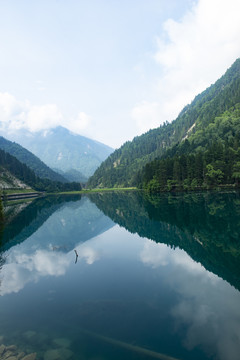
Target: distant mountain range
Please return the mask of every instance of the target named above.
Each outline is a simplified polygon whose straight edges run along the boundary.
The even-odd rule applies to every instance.
[[[88,181],[88,187],[116,187],[137,185],[149,190],[167,190],[178,186],[182,188],[205,184],[210,185],[215,182],[215,184],[240,182],[240,154],[239,150],[240,144],[240,59],[237,59],[230,69],[214,84],[197,96],[190,105],[186,106],[173,123],[165,123],[159,127],[133,139],[133,141],[126,142],[123,146],[116,150],[105,160]]]
[[[76,181],[85,182],[91,176],[101,163],[104,160],[113,152],[113,149],[108,146],[96,141],[71,132],[60,126],[53,129],[41,131],[34,133],[21,129],[15,132],[3,133],[7,138],[20,144],[37,156],[48,166],[62,175],[62,177],[70,181]]]

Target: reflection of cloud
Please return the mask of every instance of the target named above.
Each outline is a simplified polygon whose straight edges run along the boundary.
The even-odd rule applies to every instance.
[[[216,288],[210,280],[203,289],[202,284],[200,286],[198,281],[194,281],[192,280],[189,285],[184,287],[184,294],[180,291],[182,296],[181,300],[172,310],[172,315],[175,319],[176,323],[176,328],[181,329],[188,326],[183,338],[183,343],[187,349],[192,349],[200,346],[211,353],[211,355],[223,360],[235,360],[239,359],[240,340],[240,320],[239,293],[232,288],[224,281],[220,282]],[[179,292],[179,284],[174,283],[177,288]]]
[[[189,255],[183,250],[177,249],[173,252],[171,248],[166,245],[155,242],[151,240],[146,240],[143,248],[140,254],[140,258],[143,263],[150,266],[154,268],[161,266],[172,265],[182,267],[187,270],[192,271],[195,273],[201,272],[200,273],[206,272],[204,268],[200,264],[193,261]]]
[[[8,293],[17,292],[23,288],[28,283],[33,281],[37,281],[40,277],[49,275],[53,276],[57,276],[64,275],[68,266],[69,266],[71,259],[67,255],[62,253],[43,250],[38,250],[33,254],[23,254],[20,252],[14,252],[8,257],[7,262],[3,267],[1,273],[2,281],[0,291],[1,295],[10,294]]]
[[[49,276],[61,276],[65,274],[68,268],[73,261],[74,257],[71,253],[67,254],[57,251],[52,251],[57,249],[50,248],[50,250],[45,250],[37,249],[34,253],[28,254],[22,252],[22,247],[20,246],[10,251],[6,260],[6,261],[1,270],[1,280],[0,295],[9,294],[13,292],[19,292],[27,283],[36,282],[42,277]],[[99,257],[99,253],[91,246],[83,244],[77,247],[78,250],[79,260],[83,258],[88,265],[92,265]]]
[[[86,263],[90,265],[92,265],[99,257],[99,256],[98,252],[94,249],[88,246],[84,245],[83,245],[78,248],[79,249],[78,251],[79,259],[85,259]]]
[[[194,262],[183,250],[177,249],[173,250],[165,245],[156,243],[147,239],[140,254],[140,257],[143,263],[154,268],[164,266],[171,266],[171,271],[165,272],[164,278],[169,287],[177,294],[176,298],[178,302],[174,306],[171,311],[171,315],[175,321],[175,330],[180,333],[183,340],[183,345],[189,350],[200,347],[211,357],[215,357],[221,360],[239,360],[240,338],[240,296],[239,292],[229,285],[229,284],[203,268],[200,263]]]
[[[168,264],[168,261],[167,256],[169,253],[169,249],[167,246],[160,244],[155,243],[155,242],[150,240],[146,240],[143,249],[140,254],[140,256],[141,260],[144,264],[149,265],[155,268],[159,266],[164,266]]]

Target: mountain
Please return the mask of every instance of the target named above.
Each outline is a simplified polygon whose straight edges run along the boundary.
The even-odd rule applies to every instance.
[[[178,154],[188,154],[208,149],[215,141],[223,143],[225,140],[231,142],[233,146],[238,147],[237,143],[233,144],[236,140],[239,134],[240,80],[240,59],[237,59],[235,62],[219,80],[196,97],[191,104],[186,106],[180,113],[176,120],[171,123],[165,123],[161,126],[142,135],[134,138],[133,141],[125,143],[122,147],[113,152],[100,166],[89,180],[88,187],[111,187],[130,186],[139,184],[139,177],[144,166],[157,158],[159,159],[165,156],[172,157]],[[151,180],[156,174],[154,170],[147,180]],[[214,172],[218,170],[213,167]]]
[[[22,181],[20,180],[16,177],[10,172],[6,169],[4,167],[0,166],[0,189],[11,189],[15,188],[22,189],[30,189],[30,186],[26,184]]]
[[[67,180],[61,175],[57,173],[51,169],[41,161],[38,157],[34,155],[29,151],[20,145],[14,142],[8,140],[1,136],[0,137],[0,149],[1,149],[18,159],[21,163],[25,164],[32,170],[33,170],[36,175],[41,178],[46,178],[50,180],[55,181],[66,182]]]
[[[54,192],[63,191],[80,191],[81,187],[80,183],[76,182],[65,182],[53,181],[49,179],[45,178],[41,178],[37,176],[33,170],[28,167],[25,163],[20,162],[17,158],[13,156],[9,153],[1,149],[0,150],[0,189],[13,188],[31,188],[40,191]]]
[[[23,129],[13,133],[8,133],[8,138],[17,142],[39,157],[44,163],[61,174],[70,181],[78,181],[85,182],[94,172],[101,163],[104,160],[109,156],[113,149],[103,144],[80,135],[75,134],[60,126],[53,129],[41,131],[35,133],[31,133]]]

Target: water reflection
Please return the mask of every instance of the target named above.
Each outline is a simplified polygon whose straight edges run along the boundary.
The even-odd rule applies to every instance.
[[[149,359],[153,356],[186,360],[197,359],[238,360],[240,348],[240,294],[238,290],[239,260],[239,194],[198,194],[183,196],[160,196],[147,198],[141,194],[132,192],[95,194],[76,201],[62,202],[59,207],[41,222],[37,215],[30,223],[11,239],[10,243],[5,242],[2,255],[0,311],[0,333],[8,344],[14,344],[38,353],[37,359],[42,360],[62,351],[58,344],[65,344],[64,350],[71,360],[84,360],[97,358],[122,360]],[[28,227],[33,228],[33,222],[42,224],[30,233]],[[31,234],[23,241],[14,241],[24,238],[22,234]],[[28,340],[23,334],[34,335]],[[39,216],[46,212],[42,206]]]
[[[196,261],[201,263],[205,268],[221,277],[229,282],[238,289],[240,289],[240,243],[239,239],[240,227],[240,197],[238,193],[207,193],[176,195],[172,195],[146,196],[136,192],[130,192],[126,197],[122,192],[116,193],[108,193],[104,197],[99,194],[93,194],[89,197],[101,210],[115,222],[124,227],[129,231],[133,233],[137,233],[141,236],[166,244],[173,248],[177,247],[184,250]]]
[[[9,294],[23,289],[25,285],[31,282],[36,282],[40,277],[53,276],[57,277],[65,274],[67,269],[74,260],[74,248],[78,249],[79,260],[83,259],[86,263],[91,264],[98,259],[98,255],[95,250],[82,243],[100,234],[115,225],[111,220],[103,215],[86,197],[80,200],[79,197],[52,197],[37,200],[27,206],[23,207],[22,211],[18,213],[14,211],[15,216],[9,218],[9,222],[5,228],[2,240],[3,244],[0,253],[0,295]]]
[[[160,267],[164,274],[164,279],[170,288],[174,289],[175,295],[178,299],[171,309],[170,314],[174,322],[174,326],[173,331],[180,336],[184,347],[190,351],[199,347],[203,348],[210,358],[215,357],[218,359],[238,359],[240,347],[240,310],[239,306],[240,294],[227,283],[212,273],[205,270],[200,263],[193,262],[191,259],[183,250],[176,249],[173,253],[169,247],[146,240],[145,244],[140,256],[145,265],[155,268]],[[169,269],[163,270],[168,267]]]

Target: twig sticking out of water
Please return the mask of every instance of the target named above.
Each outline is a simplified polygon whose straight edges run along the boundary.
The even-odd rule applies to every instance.
[[[76,255],[75,264],[77,263],[78,258],[78,254],[76,248],[74,251]]]

